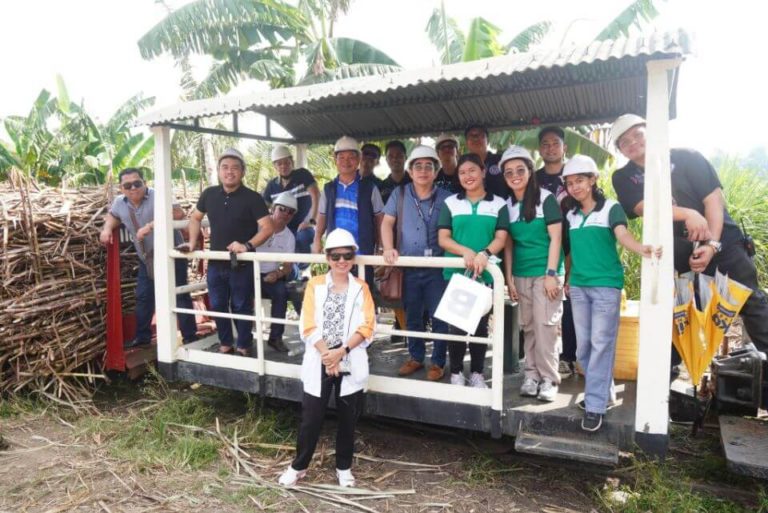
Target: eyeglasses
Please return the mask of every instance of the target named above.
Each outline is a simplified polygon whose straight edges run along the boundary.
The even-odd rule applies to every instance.
[[[510,178],[516,176],[523,176],[527,174],[527,170],[523,169],[513,169],[505,171],[504,170],[503,176],[506,178]]]
[[[277,205],[276,208],[281,212],[291,216],[295,214],[296,210],[293,209],[282,205]]]
[[[144,184],[145,183],[141,180],[135,180],[137,181],[129,182],[125,182],[121,184],[121,187],[126,190],[136,189],[140,189]]]
[[[343,258],[344,260],[349,261],[353,260],[355,257],[355,253],[353,252],[347,252],[343,253],[330,253],[329,256],[332,261],[337,262]]]
[[[431,172],[435,170],[435,167],[433,163],[429,162],[427,163],[416,163],[412,165],[411,169],[414,171],[418,172],[423,171],[427,171]]]

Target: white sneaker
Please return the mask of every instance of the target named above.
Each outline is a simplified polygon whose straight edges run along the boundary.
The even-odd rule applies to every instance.
[[[520,390],[520,395],[530,397],[536,397],[538,393],[539,383],[532,378],[525,378]]]
[[[464,386],[465,384],[465,378],[463,374],[461,373],[452,373],[451,376],[450,380],[451,384],[456,385]]]
[[[558,391],[558,387],[551,382],[547,380],[543,380],[539,388],[539,392],[537,398],[541,401],[550,402],[554,401],[557,395]]]
[[[297,482],[305,476],[307,471],[306,470],[298,471],[289,466],[283,473],[279,478],[278,483],[283,486],[288,487],[294,486]]]
[[[488,387],[485,381],[485,379],[482,373],[473,372],[470,377],[469,383],[471,387],[485,389],[489,388]]]
[[[336,471],[339,484],[339,486],[344,487],[354,487],[355,483],[355,479],[350,469],[345,470],[341,470],[337,469]]]

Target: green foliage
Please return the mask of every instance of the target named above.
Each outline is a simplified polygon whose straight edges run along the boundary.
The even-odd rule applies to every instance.
[[[53,97],[46,89],[41,91],[27,116],[9,116],[4,119],[4,127],[11,141],[0,144],[0,176],[5,175],[12,166],[18,168],[37,180],[52,185],[58,185],[64,180],[74,184],[86,184],[103,183],[109,175],[124,167],[137,167],[146,169],[154,144],[153,138],[132,131],[131,124],[140,111],[153,104],[155,99],[136,95],[121,105],[105,125],[97,125],[83,107],[70,101],[68,92],[62,78],[57,75],[57,97]]]
[[[649,22],[658,16],[659,13],[655,5],[653,0],[635,0],[605,27],[594,39],[600,41],[617,39],[622,36],[628,36],[631,28],[641,29]]]
[[[432,43],[441,53],[441,62],[444,64],[449,64],[461,61],[464,53],[464,49],[466,42],[465,35],[459,27],[457,21],[453,18],[446,17],[444,10],[435,8],[428,21],[426,28],[427,35]]]
[[[541,21],[531,25],[516,35],[506,46],[507,53],[525,52],[529,51],[532,47],[540,43],[549,33],[553,24],[548,21]]]
[[[504,47],[499,43],[498,38],[502,30],[487,20],[481,17],[477,17],[471,20],[465,43],[462,61],[467,62],[502,55],[505,53]]]

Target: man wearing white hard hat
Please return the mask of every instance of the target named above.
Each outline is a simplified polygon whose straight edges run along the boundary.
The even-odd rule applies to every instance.
[[[268,182],[262,194],[267,204],[271,205],[278,196],[285,192],[289,192],[297,201],[298,208],[296,213],[287,226],[296,237],[296,252],[301,253],[310,253],[315,231],[316,220],[320,194],[317,183],[311,172],[304,168],[294,168],[293,156],[289,148],[284,145],[277,145],[272,149],[271,158],[274,167],[278,175]]]
[[[443,251],[438,242],[438,220],[440,211],[445,200],[450,194],[447,190],[436,187],[434,183],[439,163],[437,152],[429,146],[419,145],[412,149],[407,167],[412,182],[402,184],[394,189],[385,207],[381,230],[381,236],[385,260],[390,264],[396,264],[398,256],[442,256]],[[443,278],[442,269],[404,267],[403,272],[402,304],[405,310],[407,331],[425,331],[425,311],[431,320],[433,333],[449,333],[447,324],[433,316],[445,289],[446,283]],[[399,375],[404,376],[412,374],[424,367],[425,351],[425,340],[420,338],[408,338],[409,359],[399,368]],[[427,380],[438,381],[443,378],[446,361],[446,341],[435,339],[431,359],[431,365],[427,372]]]
[[[208,187],[202,193],[190,217],[189,228],[189,242],[176,247],[181,251],[188,251],[196,247],[202,220],[207,214],[210,224],[210,250],[237,253],[253,251],[273,234],[272,218],[261,195],[247,187],[243,182],[246,170],[244,157],[237,149],[228,148],[220,156],[218,162],[219,185]],[[253,266],[249,263],[212,260],[208,262],[207,276],[208,294],[212,311],[248,315],[254,315],[254,287]],[[219,352],[227,354],[237,353],[246,357],[251,353],[253,322],[245,320],[234,320],[238,335],[235,341],[232,329],[232,319],[215,318],[220,343]]]
[[[297,201],[290,191],[286,191],[276,196],[272,204],[271,215],[274,228],[274,233],[267,241],[255,250],[260,253],[270,253],[289,254],[295,251],[295,238],[288,226],[297,213],[298,207]],[[271,307],[270,316],[274,318],[285,319],[287,308],[288,296],[287,281],[291,275],[293,266],[291,262],[261,262],[260,266],[262,298],[271,299]],[[278,352],[289,352],[282,340],[285,325],[275,323],[271,325],[267,344]],[[301,311],[299,304],[298,313]]]
[[[713,276],[716,269],[730,278],[752,289],[752,293],[740,313],[746,332],[760,351],[768,351],[768,298],[759,285],[755,265],[749,253],[744,235],[727,210],[721,184],[714,168],[706,158],[694,149],[673,149],[669,151],[673,205],[675,269],[679,272],[693,271]],[[611,129],[611,137],[617,148],[630,162],[614,173],[612,179],[619,201],[630,218],[643,215],[643,197],[646,139],[646,124],[643,118],[634,114],[625,114],[616,119]],[[698,242],[698,247],[694,248],[694,242]]]
[[[359,171],[360,151],[356,140],[348,135],[338,139],[334,147],[334,155],[338,176],[324,185],[321,195],[318,212],[317,228],[313,245],[313,252],[317,253],[321,252],[321,240],[326,231],[330,233],[337,228],[343,228],[352,234],[359,248],[359,254],[372,255],[378,240],[379,227],[381,222],[383,206],[381,195],[370,177],[362,177]],[[369,265],[366,279],[371,287],[373,286],[373,276],[372,269]]]
[[[435,185],[446,190],[452,194],[458,193],[462,190],[458,180],[458,175],[457,171],[458,167],[459,149],[459,141],[455,136],[445,133],[440,133],[436,139],[435,146],[440,163],[440,168],[435,179]]]

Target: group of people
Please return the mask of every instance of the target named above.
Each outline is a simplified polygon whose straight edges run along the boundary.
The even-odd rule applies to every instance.
[[[629,163],[612,175],[618,202],[607,198],[597,182],[601,173],[592,158],[577,154],[566,160],[565,132],[559,127],[545,127],[539,131],[539,153],[545,165],[537,170],[527,149],[512,145],[500,155],[488,150],[488,129],[472,125],[465,130],[466,153],[460,155],[458,138],[440,133],[434,146],[416,145],[408,155],[402,141],[390,141],[383,152],[392,173],[383,181],[372,174],[382,154],[377,144],[360,144],[350,136],[342,136],[333,147],[337,176],[320,189],[308,169],[295,169],[292,153],[285,145],[273,148],[272,159],[278,174],[261,195],[242,184],[246,161],[236,149],[225,150],[218,162],[219,184],[204,190],[190,218],[189,242],[177,246],[184,251],[197,246],[202,218],[207,214],[211,226],[210,249],[235,253],[254,251],[325,253],[329,273],[309,279],[300,312],[300,335],[306,345],[301,372],[304,390],[296,459],[280,477],[280,484],[291,486],[304,476],[316,445],[327,402],[333,393],[339,415],[336,462],[340,486],[353,486],[351,465],[355,426],[368,375],[367,348],[376,327],[372,272],[362,280],[351,274],[357,255],[373,255],[380,249],[387,264],[396,265],[399,256],[462,258],[464,269],[404,268],[402,299],[407,330],[423,331],[428,323],[433,333],[466,334],[433,316],[451,275],[462,271],[490,286],[492,280],[486,269],[501,259],[508,295],[519,303],[520,323],[524,334],[525,368],[520,394],[551,402],[557,397],[562,367],[571,368],[577,360],[585,376],[582,428],[588,432],[600,429],[605,413],[614,404],[613,368],[624,274],[616,243],[647,258],[658,258],[663,250],[639,243],[627,229],[627,218],[643,215],[643,184],[645,161],[645,120],[629,113],[616,119],[610,136]],[[743,234],[728,214],[716,172],[703,156],[692,150],[671,150],[675,269],[713,274],[715,267],[754,290],[741,313],[747,333],[760,350],[768,348],[768,300],[758,285],[755,267],[743,244]],[[484,367],[486,344],[433,341],[429,368],[425,368],[425,339],[408,339],[408,358],[397,371],[403,376],[425,371],[427,380],[443,381],[447,363],[452,385],[487,388]],[[212,310],[244,314],[253,313],[253,272],[248,264],[210,261],[207,277]],[[140,242],[152,227],[132,219],[151,203],[151,193],[135,169],[120,173],[124,195],[115,200],[101,236],[107,243],[109,230],[122,221]],[[284,283],[295,274],[295,267],[287,262],[261,267],[262,293],[272,299],[272,317],[285,317]],[[216,319],[221,352],[248,354],[252,343],[252,322],[238,320],[236,341],[229,319]],[[284,352],[281,325],[273,325],[268,345]],[[488,336],[488,320],[486,314],[473,336]],[[465,375],[464,360],[469,345],[470,371]],[[176,272],[180,284],[187,272]]]

